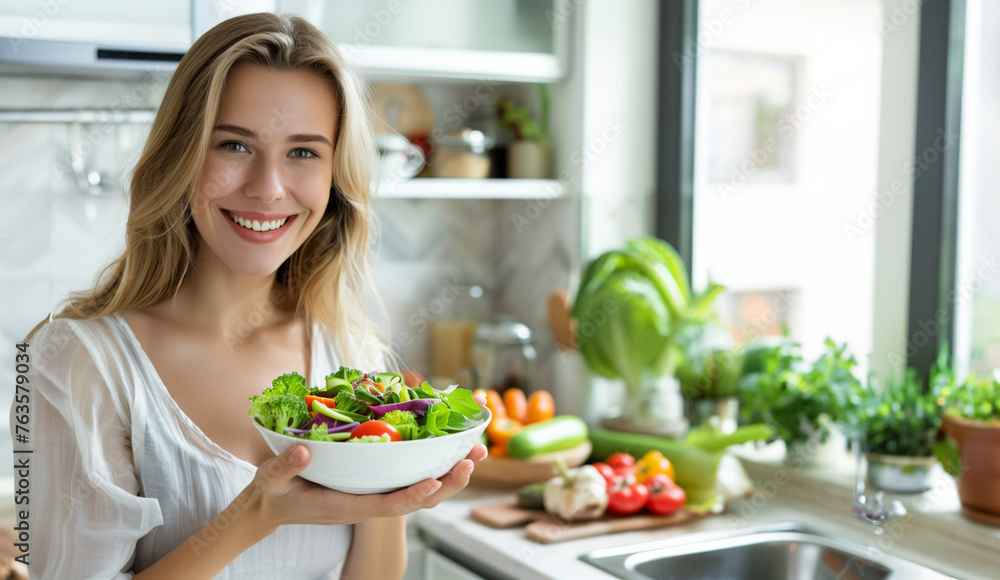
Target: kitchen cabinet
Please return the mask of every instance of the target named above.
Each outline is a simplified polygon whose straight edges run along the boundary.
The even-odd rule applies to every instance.
[[[422,564],[423,580],[485,580],[483,577],[476,574],[463,567],[440,553],[427,549],[424,554]]]
[[[393,0],[376,2],[295,0],[277,0],[277,11],[298,14],[316,25],[345,50],[346,54],[374,78],[414,77],[440,79],[483,79],[523,82],[555,82],[566,73],[567,20],[560,3],[550,0],[494,0],[490,2],[470,2],[466,0]]]
[[[482,576],[478,575],[442,554],[436,551],[430,546],[421,541],[419,533],[415,525],[408,525],[407,532],[407,550],[408,556],[407,567],[402,580],[487,580]]]
[[[191,43],[192,2],[135,2],[131,0],[96,0],[84,2],[74,2],[67,0],[6,0],[0,9],[0,36],[9,37],[14,49],[33,40],[47,40],[182,49],[186,49]]]

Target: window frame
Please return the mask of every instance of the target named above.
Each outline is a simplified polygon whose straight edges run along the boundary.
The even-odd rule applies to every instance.
[[[936,162],[927,164],[916,179],[910,177],[913,195],[906,338],[906,365],[915,368],[920,376],[927,377],[941,347],[953,355],[955,316],[954,291],[956,283],[959,168],[961,129],[961,103],[964,66],[965,0],[925,0],[920,7],[919,51],[914,163],[940,139],[939,128],[958,136],[955,145],[946,147]],[[661,0],[660,18],[657,177],[655,235],[675,246],[691,273],[693,243],[694,143],[698,17],[698,0]],[[932,320],[938,323],[937,330],[926,331]]]

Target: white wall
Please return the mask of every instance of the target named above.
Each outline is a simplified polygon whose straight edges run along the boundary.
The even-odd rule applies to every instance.
[[[580,80],[582,141],[570,148],[570,162],[581,166],[581,189],[586,201],[584,255],[592,257],[637,235],[653,233],[655,172],[658,65],[658,3],[639,0],[590,0],[582,5],[583,18],[577,34],[583,34],[582,55],[574,64],[579,67]]]

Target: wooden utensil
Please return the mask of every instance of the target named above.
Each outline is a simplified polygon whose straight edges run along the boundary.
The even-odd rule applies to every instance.
[[[550,328],[558,347],[568,350],[576,350],[575,324],[570,315],[571,305],[567,289],[559,288],[550,293],[547,303],[547,308]]]
[[[597,520],[584,522],[566,523],[541,510],[530,510],[517,507],[516,502],[507,502],[476,507],[471,511],[470,516],[474,521],[492,528],[503,529],[527,524],[525,532],[528,539],[537,543],[548,544],[619,532],[658,528],[684,523],[702,516],[683,509],[669,516],[661,516],[646,514],[623,516],[606,515]]]

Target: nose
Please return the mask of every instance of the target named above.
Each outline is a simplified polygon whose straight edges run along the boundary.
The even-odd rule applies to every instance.
[[[263,202],[268,203],[285,198],[286,192],[284,171],[281,163],[262,155],[255,161],[250,180],[245,187],[245,191],[248,196],[256,198]]]

